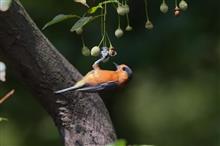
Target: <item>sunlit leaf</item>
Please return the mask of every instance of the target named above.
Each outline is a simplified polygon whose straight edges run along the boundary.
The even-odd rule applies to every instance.
[[[88,7],[89,7],[86,1],[87,0],[74,0],[74,1],[82,4]]]
[[[56,16],[55,16],[52,20],[45,24],[46,25],[42,28],[43,30],[49,26],[53,25],[68,19],[74,18],[78,18],[80,16],[74,15],[68,15],[60,14]]]
[[[108,146],[128,146],[126,144],[126,140],[122,139],[118,139],[118,140],[111,144],[105,145]],[[128,145],[131,146],[155,146],[153,145],[138,145],[134,144],[136,145]]]
[[[81,17],[73,26],[70,31],[73,32],[79,29],[80,28],[81,28],[85,25],[91,20],[92,20],[93,17],[91,16],[87,16],[89,17]]]
[[[13,0],[0,0],[0,11],[6,11],[10,8],[12,1]]]
[[[126,146],[126,141],[124,139],[120,139],[116,141],[116,142],[112,144],[108,144],[107,146]]]
[[[102,6],[98,5],[99,6],[95,6],[89,9],[88,12],[89,13],[91,14],[96,12],[99,8],[102,8]]]
[[[98,3],[98,5],[93,7],[88,10],[88,14],[89,12],[91,14],[96,12],[99,8],[103,8],[103,5],[109,3],[119,3],[119,1],[117,0],[109,0],[102,2]]]
[[[0,122],[7,121],[9,120],[6,118],[5,118],[0,117]]]

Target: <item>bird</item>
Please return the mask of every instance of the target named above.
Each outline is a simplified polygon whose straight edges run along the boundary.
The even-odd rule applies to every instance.
[[[98,66],[97,65],[93,67],[94,69],[89,72],[80,80],[73,86],[63,89],[53,92],[56,94],[63,93],[72,90],[72,91],[91,92],[98,92],[102,91],[113,90],[123,86],[124,85],[131,79],[133,73],[131,69],[127,65],[123,64],[119,65],[115,63],[113,64],[118,68],[114,71],[115,70],[106,70],[102,69]]]

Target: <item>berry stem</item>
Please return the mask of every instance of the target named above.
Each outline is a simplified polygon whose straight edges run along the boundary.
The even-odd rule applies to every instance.
[[[120,23],[121,23],[120,20],[120,15],[118,15],[118,28],[121,28]]]
[[[81,35],[81,39],[83,47],[87,46],[85,44],[85,43],[83,35]]]
[[[111,41],[108,34],[106,34],[110,47],[108,48],[113,48]]]
[[[118,28],[120,28],[120,15],[118,13]],[[119,7],[121,3],[122,5],[123,2],[122,0],[120,4],[120,0],[117,1],[119,1],[118,6]],[[113,4],[113,6],[117,12],[117,10],[116,5]]]
[[[122,0],[122,5],[126,4],[125,3],[125,0]]]
[[[105,10],[101,9],[101,16],[102,14],[101,21],[101,36],[103,36],[104,31],[103,27],[104,25],[103,21],[104,17],[104,11]]]
[[[175,7],[178,7],[177,2],[177,0],[175,0]]]
[[[128,14],[126,14],[127,24],[129,26],[130,26],[130,22]]]
[[[145,11],[147,20],[149,20],[148,7],[148,5],[147,0],[144,0],[145,7]]]
[[[103,27],[104,33],[103,31],[104,39],[104,46],[106,46],[106,22],[107,8],[107,4],[105,4],[104,7],[104,16],[103,20],[104,18],[103,23],[104,23]]]
[[[126,15],[127,25],[130,26],[130,22],[129,18],[128,13]],[[125,6],[127,4],[127,0],[125,0]]]
[[[104,40],[105,39],[105,35],[103,35],[101,40],[98,46],[100,47],[100,46]]]

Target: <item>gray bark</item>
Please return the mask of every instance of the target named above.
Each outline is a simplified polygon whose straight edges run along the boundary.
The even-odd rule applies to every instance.
[[[108,144],[116,140],[116,135],[107,110],[102,100],[98,94],[68,92],[63,94],[55,95],[52,91],[73,85],[78,80],[82,77],[78,71],[62,56],[46,38],[36,26],[24,9],[18,0],[15,0],[9,10],[5,12],[0,12],[0,49],[1,55],[5,57],[13,67],[15,72],[19,77],[19,79],[27,85],[34,94],[37,100],[42,104],[45,109],[53,119],[59,131],[64,142],[65,146],[102,145]]]

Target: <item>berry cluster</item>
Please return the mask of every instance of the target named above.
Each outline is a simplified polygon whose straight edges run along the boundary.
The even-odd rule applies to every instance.
[[[127,25],[124,30],[128,32],[133,30],[132,26],[130,25],[129,16],[130,9],[129,4],[128,5],[129,0],[105,0],[92,7],[88,7],[90,6],[86,3],[86,0],[74,0],[75,2],[79,2],[89,8],[87,10],[83,15],[84,16],[72,15],[73,14],[68,15],[60,14],[55,17],[42,28],[44,29],[49,26],[63,21],[69,19],[73,18],[77,18],[78,19],[72,27],[70,31],[75,33],[79,35],[81,35],[82,43],[83,46],[81,51],[84,56],[99,56],[101,52],[101,48],[106,47],[104,48],[108,48],[109,51],[114,50],[107,31],[106,20],[107,22],[107,11],[110,9],[107,7],[113,7],[115,10],[118,17],[118,26],[114,33],[116,38],[121,38],[124,34],[124,32],[121,26],[121,17],[126,17]],[[100,18],[101,19],[100,23],[101,33],[101,39],[98,45],[96,45],[90,50],[86,45],[84,39],[83,30],[88,23],[96,19],[96,18]],[[175,1],[174,15],[177,16],[179,15],[181,11],[185,11],[188,7],[187,1],[183,0],[181,0],[178,4],[177,0],[173,0]],[[153,23],[152,22],[149,17],[148,6],[148,1],[144,0],[146,17],[145,28],[149,30],[153,29],[154,27]],[[168,4],[167,6],[166,0],[162,0],[162,2],[160,5],[160,11],[163,13],[167,13],[169,9]],[[100,13],[97,16],[96,13]]]
[[[184,11],[187,10],[188,6],[187,2],[184,0],[180,0],[179,4],[177,4],[177,0],[175,0],[175,4],[174,13],[175,16],[179,16],[180,12],[180,11]],[[160,6],[160,11],[163,13],[167,13],[169,8],[168,7],[168,6],[165,0],[163,0]]]

